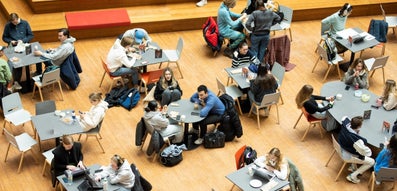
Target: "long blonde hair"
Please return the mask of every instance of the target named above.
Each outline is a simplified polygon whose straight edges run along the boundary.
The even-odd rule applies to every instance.
[[[273,168],[278,170],[282,169],[280,167],[283,160],[283,155],[282,155],[280,150],[277,148],[275,147],[271,149],[268,153],[266,157],[267,165],[273,167]],[[270,164],[270,158],[269,156],[270,154],[275,156],[278,159],[275,161],[275,165]]]
[[[313,87],[310,85],[307,84],[303,86],[298,93],[295,99],[296,104],[299,109],[302,108],[304,103],[308,100],[309,100],[313,92]]]
[[[173,71],[168,67],[163,70],[162,76],[160,80],[160,85],[161,85],[163,89],[167,89],[170,85],[171,86],[175,88],[177,87],[178,83],[174,76]],[[165,77],[165,73],[168,71],[169,71],[171,75],[171,84],[169,85]]]
[[[382,97],[383,97],[383,101],[387,101],[389,98],[389,94],[392,93],[396,96],[395,94],[396,86],[396,82],[394,80],[390,79],[388,79],[385,84],[385,86]]]

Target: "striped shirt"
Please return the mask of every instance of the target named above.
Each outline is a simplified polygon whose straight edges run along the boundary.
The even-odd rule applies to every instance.
[[[232,61],[232,68],[235,68],[240,67],[245,65],[249,65],[251,63],[255,63],[253,64],[259,65],[260,62],[259,61],[255,55],[254,55],[252,51],[248,50],[247,54],[244,55],[242,54],[237,50],[235,52],[234,50]]]

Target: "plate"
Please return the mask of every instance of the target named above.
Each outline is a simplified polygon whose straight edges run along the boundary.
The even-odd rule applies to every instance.
[[[261,181],[257,179],[254,179],[250,181],[250,186],[251,186],[255,188],[260,188],[258,187],[262,186],[262,182]]]

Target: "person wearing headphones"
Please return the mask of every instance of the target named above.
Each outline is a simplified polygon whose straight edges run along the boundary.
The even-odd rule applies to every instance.
[[[80,142],[74,142],[73,137],[70,135],[63,135],[62,138],[62,144],[58,145],[52,152],[54,155],[53,162],[54,172],[55,176],[58,176],[64,173],[65,170],[70,170],[72,171],[77,170],[80,168],[85,169],[84,165],[83,164],[83,155],[81,150],[82,146]]]
[[[327,17],[321,21],[322,26],[321,29],[321,34],[324,35],[327,31],[331,34],[336,34],[336,33],[345,29],[345,25],[347,20],[347,18],[352,12],[352,7],[349,3],[345,3],[341,9],[337,12]]]
[[[115,155],[111,157],[109,166],[103,166],[101,167],[102,171],[98,173],[95,174],[95,179],[96,181],[100,181],[100,179],[109,177],[108,181],[109,180],[110,184],[117,184],[121,185],[125,188],[127,189],[131,189],[134,185],[135,181],[135,176],[132,171],[132,170],[128,161],[117,154],[115,154]]]
[[[146,46],[148,45],[148,43],[152,41],[151,37],[149,36],[147,31],[145,29],[139,28],[135,28],[128,30],[124,33],[122,37],[130,37],[134,39],[134,44],[140,45],[142,44]]]

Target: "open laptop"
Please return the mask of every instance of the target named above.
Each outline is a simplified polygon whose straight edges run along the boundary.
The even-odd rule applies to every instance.
[[[275,176],[274,173],[271,172],[263,168],[255,168],[253,169],[254,171],[254,176],[257,176],[262,178],[268,181],[274,177]]]
[[[99,190],[101,190],[103,187],[101,183],[97,181],[96,181],[94,176],[88,173],[86,173],[85,176],[85,180],[78,186],[78,190],[81,191]]]

